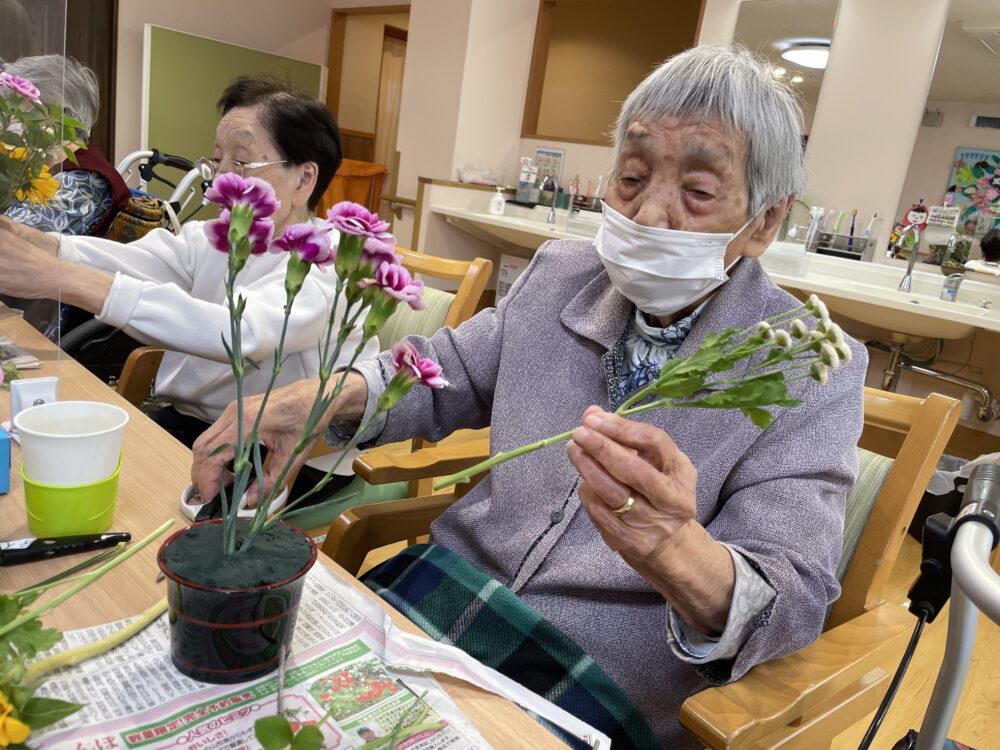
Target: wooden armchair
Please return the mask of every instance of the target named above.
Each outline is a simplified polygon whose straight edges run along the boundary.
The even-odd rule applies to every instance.
[[[348,159],[343,159],[329,186],[321,198],[315,215],[325,217],[327,210],[340,201],[349,200],[364,205],[369,211],[377,212],[381,198],[383,180],[388,174],[388,168],[383,164]]]
[[[906,533],[907,526],[958,419],[961,403],[936,393],[923,399],[866,388],[864,396],[865,428],[860,445],[868,445],[872,434],[885,430],[905,435],[893,461],[859,448],[863,473],[848,499],[848,526],[856,525],[856,534],[845,529],[845,539],[856,538],[855,549],[844,549],[843,593],[834,605],[823,633],[815,643],[792,655],[763,664],[732,684],[703,691],[685,701],[679,720],[709,748],[769,748],[828,748],[836,734],[874,710],[888,686],[892,667],[902,651],[914,621],[905,608],[884,601],[883,592]],[[428,532],[430,523],[459,496],[450,492],[346,510],[332,525],[322,550],[355,574],[370,549]],[[370,482],[413,480],[423,476],[450,474],[488,456],[488,438],[481,432],[475,438],[406,455],[366,454],[355,460],[355,471]]]

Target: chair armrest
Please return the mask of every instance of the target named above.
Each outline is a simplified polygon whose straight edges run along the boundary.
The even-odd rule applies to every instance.
[[[448,475],[465,469],[489,457],[489,441],[488,432],[484,431],[461,440],[447,439],[435,445],[408,453],[388,453],[370,450],[354,459],[353,468],[355,473],[370,484],[382,484]]]
[[[357,575],[369,550],[429,533],[431,523],[456,500],[453,493],[403,499],[350,508],[332,522],[321,550],[353,575]]]
[[[822,634],[817,641],[796,653],[758,666],[734,683],[707,689],[688,698],[681,707],[680,722],[710,748],[751,748],[763,737],[809,720],[809,714],[822,709],[824,703],[834,698],[844,704],[839,694],[852,689],[867,690],[866,679],[873,670],[901,654],[914,623],[912,615],[898,605],[884,604]]]

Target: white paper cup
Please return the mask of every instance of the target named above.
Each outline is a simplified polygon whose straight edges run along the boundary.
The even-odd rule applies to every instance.
[[[79,401],[63,401],[48,403],[22,410],[12,420],[19,435],[24,473],[35,482],[56,486],[77,486],[100,481],[112,475],[118,466],[124,428],[128,420],[128,413],[120,407],[99,402]]]

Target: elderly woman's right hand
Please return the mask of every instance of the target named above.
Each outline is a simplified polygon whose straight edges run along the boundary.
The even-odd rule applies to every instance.
[[[47,234],[31,227],[16,222],[6,217],[0,216],[0,243],[5,243],[9,241],[11,235],[27,242],[40,249],[44,250],[52,255],[58,255],[59,245],[58,238]]]
[[[264,474],[265,492],[274,484],[298,443],[316,395],[319,380],[302,380],[272,391],[258,429],[258,441],[267,448],[270,458]],[[232,482],[233,476],[226,466],[233,458],[238,426],[237,405],[233,401],[216,421],[195,441],[193,448],[192,483],[206,502],[214,498],[222,485]],[[317,429],[321,436],[333,419],[346,422],[360,420],[364,413],[368,390],[364,378],[356,372],[350,372],[340,393],[321,420]],[[262,396],[244,398],[244,433],[250,430],[260,409]],[[293,469],[299,468],[308,459],[311,445],[297,457]],[[335,374],[328,385],[331,390],[340,378]],[[248,489],[249,497],[256,497],[254,482]]]

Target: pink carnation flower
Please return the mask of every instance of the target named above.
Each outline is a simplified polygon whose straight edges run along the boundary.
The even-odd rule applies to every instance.
[[[308,223],[288,225],[279,237],[273,240],[271,244],[271,252],[297,252],[300,258],[315,265],[324,271],[326,266],[332,264],[335,259],[335,253],[332,248],[331,225],[325,225],[318,227]]]
[[[327,211],[327,219],[341,232],[356,236],[379,237],[387,232],[389,223],[380,219],[377,213],[371,213],[362,205],[348,201],[343,201],[336,204]]]
[[[395,299],[408,304],[412,309],[417,310],[426,309],[426,304],[422,301],[423,283],[420,279],[413,279],[406,267],[383,261],[376,272],[374,279],[363,279],[358,282],[358,287],[363,288],[377,286],[386,294]]]
[[[220,252],[227,253],[230,251],[228,237],[230,226],[230,211],[225,209],[221,211],[218,219],[206,222],[204,230],[211,246]],[[251,243],[251,253],[256,256],[267,251],[270,244],[274,229],[273,223],[268,219],[259,220],[255,219],[248,232],[248,238]]]
[[[40,93],[36,86],[28,80],[5,72],[0,72],[0,86],[8,89],[27,99],[39,104],[41,104]]]
[[[403,258],[395,253],[395,238],[391,233],[383,232],[377,236],[366,238],[362,253],[363,260],[375,268],[379,267],[384,263],[401,264]]]
[[[211,188],[205,192],[205,198],[230,210],[237,204],[248,205],[253,211],[255,219],[265,219],[274,215],[280,205],[270,184],[263,180],[253,177],[246,178],[234,173],[224,173],[216,176]]]
[[[449,383],[442,376],[442,368],[430,358],[422,358],[412,344],[404,340],[392,346],[392,357],[393,365],[397,372],[423,385],[433,388],[445,388]]]

